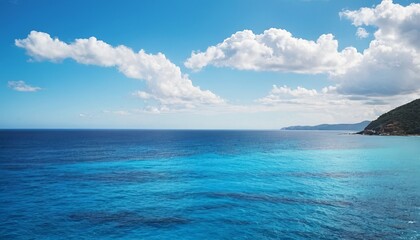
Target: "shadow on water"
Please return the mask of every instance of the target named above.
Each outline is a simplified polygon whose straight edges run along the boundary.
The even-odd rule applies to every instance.
[[[68,173],[62,174],[58,177],[62,180],[73,181],[94,181],[108,183],[140,183],[158,181],[166,181],[173,180],[176,178],[174,175],[167,172],[138,171],[112,171],[110,172],[88,173],[83,174],[77,173]]]
[[[77,212],[73,213],[68,216],[68,220],[78,222],[87,222],[93,225],[114,225],[121,228],[131,228],[145,226],[160,228],[170,227],[176,225],[189,224],[191,220],[184,218],[176,216],[148,216],[142,215],[137,212],[133,211],[121,211],[117,212],[97,211],[90,211],[86,212]]]
[[[292,204],[321,205],[325,206],[344,207],[351,206],[353,203],[346,201],[334,200],[312,199],[304,198],[306,199],[298,198],[292,198],[286,197],[276,196],[261,194],[235,193],[229,192],[211,192],[209,193],[205,193],[206,196],[210,198],[227,198],[235,200],[246,201],[267,202],[271,203]]]

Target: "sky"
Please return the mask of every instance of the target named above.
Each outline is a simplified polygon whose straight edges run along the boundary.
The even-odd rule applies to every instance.
[[[324,123],[352,123],[373,119],[398,106],[420,97],[420,1],[298,0],[249,0],[211,1],[176,0],[111,1],[0,0],[0,128],[42,128],[215,129],[276,129],[292,125],[312,125]]]

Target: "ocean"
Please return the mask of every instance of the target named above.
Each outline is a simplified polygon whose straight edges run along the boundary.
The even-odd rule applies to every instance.
[[[0,239],[420,239],[420,137],[390,137],[354,135],[331,131],[258,131],[168,130],[0,130]]]

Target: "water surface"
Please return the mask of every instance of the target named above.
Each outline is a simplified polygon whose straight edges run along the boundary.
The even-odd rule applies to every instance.
[[[420,239],[420,137],[386,137],[350,135],[339,132],[293,131],[209,131],[117,130],[0,130],[0,239],[206,239]]]

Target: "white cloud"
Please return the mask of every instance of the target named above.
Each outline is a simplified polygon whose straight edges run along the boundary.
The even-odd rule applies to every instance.
[[[295,37],[288,31],[281,29],[269,29],[260,34],[255,34],[249,30],[239,31],[215,46],[211,46],[204,52],[193,52],[191,56],[185,63],[187,67],[197,70],[209,65],[247,70],[289,72],[301,74],[326,74],[332,82],[330,86],[319,90],[302,87],[274,86],[267,95],[246,106],[242,105],[222,104],[223,100],[212,92],[203,90],[193,85],[188,76],[181,73],[180,68],[173,64],[162,54],[147,54],[143,50],[136,52],[124,46],[114,47],[93,37],[88,39],[77,39],[71,43],[65,43],[57,39],[52,39],[47,33],[31,32],[26,39],[16,40],[16,45],[26,49],[29,55],[36,60],[45,60],[57,62],[70,58],[80,63],[116,68],[127,77],[146,80],[148,90],[134,92],[133,96],[158,105],[148,105],[143,109],[124,109],[102,112],[133,118],[138,115],[154,113],[181,114],[187,113],[216,114],[282,113],[286,118],[278,120],[283,122],[299,120],[303,123],[309,121],[334,122],[352,122],[374,118],[392,108],[412,100],[420,96],[420,23],[419,14],[420,4],[412,4],[406,7],[385,0],[377,6],[339,13],[342,18],[350,19],[355,26],[362,30],[365,25],[372,30],[373,39],[368,48],[361,52],[351,47],[339,51],[338,42],[332,34],[323,34],[315,41]]]
[[[361,39],[366,38],[369,36],[369,32],[367,32],[365,28],[359,27],[358,27],[356,32],[356,36]]]
[[[268,95],[262,98],[255,100],[255,102],[268,106],[271,106],[276,108],[280,106],[291,105],[301,105],[309,108],[322,109],[320,108],[330,109],[339,108],[343,110],[336,112],[339,114],[343,114],[351,109],[350,113],[358,115],[355,111],[360,111],[367,110],[373,107],[370,105],[375,105],[376,109],[391,109],[397,106],[399,106],[415,99],[420,95],[420,90],[409,94],[405,94],[390,96],[373,96],[351,95],[346,95],[340,94],[335,86],[329,86],[322,88],[319,92],[315,89],[309,89],[299,86],[294,89],[287,86],[278,87],[274,84]],[[385,111],[379,111],[379,113],[383,113]]]
[[[256,100],[253,104],[243,105],[236,104],[210,105],[192,109],[185,108],[179,109],[151,106],[144,108],[122,108],[102,111],[103,114],[115,115],[129,121],[141,121],[145,119],[152,118],[161,123],[166,121],[170,122],[184,120],[188,117],[188,127],[195,126],[210,126],[215,122],[221,121],[218,127],[243,128],[255,128],[256,126],[264,128],[278,128],[282,126],[295,125],[306,125],[326,123],[351,123],[375,119],[380,115],[398,106],[416,99],[420,95],[420,91],[411,94],[394,96],[369,97],[357,95],[343,95],[337,92],[335,86],[329,86],[318,90],[301,87],[294,88],[286,86],[273,86],[267,95]],[[156,114],[164,114],[169,117],[161,118],[154,118]],[[198,122],[194,125],[191,121],[192,118],[196,118]],[[232,117],[241,119],[241,121],[232,121]],[[202,122],[203,115],[208,121]]]
[[[8,87],[14,90],[22,92],[36,92],[42,89],[39,87],[34,87],[27,84],[23,81],[9,81],[8,83]]]
[[[363,51],[363,57],[359,64],[348,69],[346,73],[335,78],[340,84],[338,91],[345,94],[376,95],[395,95],[414,92],[420,88],[420,4],[413,4],[404,7],[398,4],[394,4],[391,0],[384,0],[378,6],[371,8],[364,8],[354,11],[347,10],[340,13],[341,17],[350,19],[355,26],[372,26],[378,28],[374,34],[375,39],[371,41],[369,47]]]
[[[268,95],[262,98],[256,100],[256,102],[264,105],[268,105],[289,104],[295,104],[316,105],[320,105],[337,104],[341,103],[344,98],[336,94],[334,87],[331,86],[323,88],[319,93],[316,89],[309,89],[299,86],[293,89],[285,85],[280,87],[273,85],[273,86]]]
[[[201,90],[199,86],[194,86],[192,82],[186,74],[182,74],[180,68],[171,62],[162,53],[154,54],[148,54],[143,50],[136,52],[129,48],[122,45],[115,47],[93,37],[86,39],[77,39],[73,42],[69,44],[61,41],[57,38],[51,38],[49,34],[35,31],[31,31],[27,38],[15,40],[16,46],[26,49],[28,55],[39,61],[46,60],[58,62],[68,58],[74,59],[77,63],[95,65],[105,67],[115,67],[126,76],[130,78],[146,80],[148,88],[148,91],[138,96],[144,99],[146,95],[150,99],[156,100],[159,105],[165,106],[178,107],[214,104],[219,104],[225,102],[221,98],[210,91],[206,90]]]
[[[291,33],[283,29],[278,29],[272,28],[265,31],[261,34],[255,34],[250,30],[239,31],[215,46],[211,46],[204,52],[193,52],[190,58],[185,62],[185,66],[194,70],[198,70],[208,65],[213,65],[219,67],[230,67],[243,70],[274,71],[300,73],[307,73],[311,74],[324,73],[336,74],[341,73],[344,69],[357,63],[361,57],[355,48],[351,47],[346,48],[342,51],[338,51],[338,42],[332,34],[324,34],[314,41],[293,37]]]
[[[291,120],[290,124],[294,125],[299,124],[335,123],[339,122],[343,123],[348,122],[348,123],[375,119],[380,115],[396,107],[416,99],[420,95],[420,91],[414,92],[410,94],[390,96],[374,96],[344,95],[340,94],[334,86],[325,87],[318,91],[314,89],[307,89],[302,87],[292,88],[285,86],[279,87],[274,85],[270,91],[265,97],[255,100],[258,104],[252,108],[258,111],[264,112],[274,111],[287,112]]]
[[[291,33],[282,29],[269,29],[260,34],[255,34],[249,30],[239,31],[215,46],[211,46],[204,52],[193,52],[184,64],[189,68],[198,70],[208,65],[246,70],[287,72],[309,74],[325,73],[335,82],[337,92],[348,95],[388,96],[412,93],[420,89],[420,4],[413,4],[406,6],[395,4],[390,0],[385,0],[375,7],[364,8],[354,11],[347,10],[339,13],[340,17],[350,19],[354,25],[358,27],[357,35],[362,38],[370,34],[361,26],[370,26],[377,29],[368,48],[361,53],[351,46],[338,51],[338,41],[334,39],[333,34],[324,34],[314,41],[293,37]]]
[[[411,4],[407,6],[402,6],[398,4],[394,4],[391,0],[383,0],[380,4],[375,7],[369,8],[363,8],[354,11],[348,10],[340,12],[340,17],[347,18],[352,21],[352,24],[358,27],[361,26],[374,26],[378,28],[374,35],[377,41],[381,41],[385,43],[391,43],[400,42],[404,44],[418,49],[420,46],[420,27],[420,4]]]
[[[256,100],[256,102],[267,105],[274,105],[280,103],[288,102],[289,103],[296,103],[305,99],[317,96],[319,95],[317,91],[314,89],[307,89],[303,87],[298,86],[296,89],[292,89],[289,87],[285,85],[281,87],[277,87],[276,85],[273,85],[273,87],[267,96],[263,98]]]

